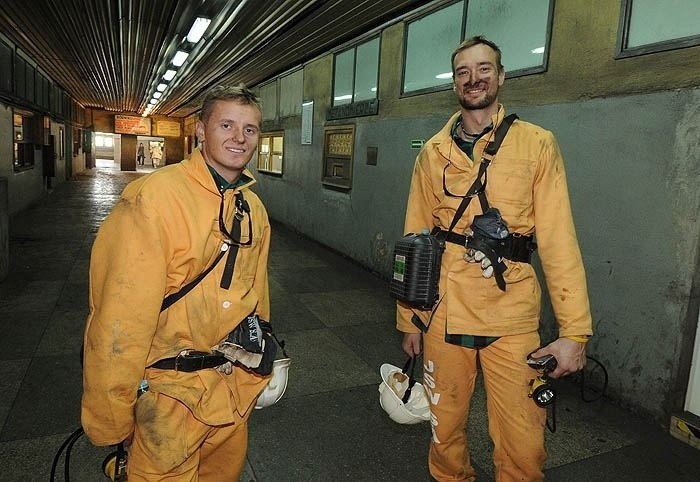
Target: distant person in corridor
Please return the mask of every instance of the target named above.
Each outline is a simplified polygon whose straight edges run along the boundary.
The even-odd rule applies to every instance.
[[[145,157],[145,149],[143,143],[139,143],[139,145],[137,149],[137,165],[144,165]]]
[[[460,204],[477,177],[484,150],[505,117],[505,109],[497,100],[505,75],[498,46],[481,36],[465,40],[452,54],[453,88],[461,108],[426,144],[416,159],[407,207],[405,233],[437,229],[446,241],[441,263],[439,299],[432,310],[420,310],[398,302],[397,328],[404,333],[403,350],[413,357],[424,351],[424,384],[430,389],[432,436],[429,453],[429,472],[438,481],[475,480],[475,472],[470,461],[465,427],[479,365],[482,371],[486,393],[490,435],[494,445],[495,476],[498,481],[542,481],[545,458],[544,435],[546,412],[528,396],[529,383],[538,373],[526,364],[527,355],[537,358],[552,353],[559,365],[551,374],[554,379],[580,370],[585,366],[587,338],[593,334],[584,269],[573,223],[562,157],[552,132],[530,123],[515,119],[482,180],[489,206],[501,212],[499,239],[503,247],[491,261],[482,251],[465,247],[466,239],[477,239],[475,217],[484,214],[480,198],[474,197],[448,237],[447,232]],[[536,274],[529,261],[534,234],[559,328],[559,338],[541,348],[538,332],[541,290]],[[488,210],[498,220],[498,211]]]
[[[153,169],[160,166],[162,158],[162,149],[159,143],[156,143],[150,150],[150,155]]]
[[[89,440],[100,446],[129,441],[128,481],[237,481],[243,471],[247,447],[247,422],[257,398],[270,378],[262,372],[225,361],[211,349],[231,335],[268,327],[269,307],[267,264],[270,238],[269,218],[261,201],[249,188],[255,181],[246,167],[256,151],[262,116],[258,98],[245,87],[218,86],[205,93],[196,131],[201,144],[187,160],[162,168],[129,184],[100,229],[93,247],[90,270],[90,310],[85,335],[82,423]],[[211,266],[215,266],[192,290],[172,305],[162,310],[165,297],[176,293]],[[139,385],[148,385],[138,396]]]

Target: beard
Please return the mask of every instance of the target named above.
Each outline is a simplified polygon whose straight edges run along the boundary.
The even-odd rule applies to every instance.
[[[495,103],[498,95],[499,89],[497,85],[495,92],[490,92],[487,90],[484,97],[481,100],[471,101],[461,95],[458,95],[458,99],[461,106],[463,108],[466,110],[480,110],[488,107]],[[481,85],[477,83],[468,85],[462,87],[462,91],[470,89]]]

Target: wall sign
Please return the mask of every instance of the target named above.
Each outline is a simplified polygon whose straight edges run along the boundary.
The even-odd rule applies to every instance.
[[[115,115],[114,120],[114,132],[118,134],[147,135],[151,136],[151,119],[139,116]]]

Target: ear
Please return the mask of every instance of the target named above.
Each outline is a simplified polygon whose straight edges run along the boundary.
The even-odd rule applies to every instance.
[[[196,122],[195,129],[196,135],[199,140],[200,143],[204,142],[205,138],[205,136],[204,131],[205,131],[203,122],[201,120],[197,120]]]

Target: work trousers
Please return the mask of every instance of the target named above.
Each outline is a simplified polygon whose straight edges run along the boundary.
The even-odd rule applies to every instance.
[[[444,339],[445,333],[444,325],[433,323],[428,333],[424,334],[424,383],[431,400],[432,438],[429,453],[429,467],[431,475],[438,481],[475,481],[475,472],[470,462],[466,425],[477,374],[477,359],[481,366],[486,393],[490,436],[494,444],[495,481],[499,482],[518,481],[540,481],[544,478],[542,470],[546,457],[544,446],[545,409],[538,407],[528,395],[530,382],[538,373],[526,364],[527,354],[539,348],[539,336],[537,332],[502,337],[488,346],[477,350],[447,343]]]
[[[132,443],[128,450],[127,477],[130,482],[175,482],[207,482],[238,481],[243,471],[247,447],[247,421],[223,426],[209,426],[195,419],[189,409],[179,401],[162,394],[147,391],[137,400],[136,413],[136,426]]]

